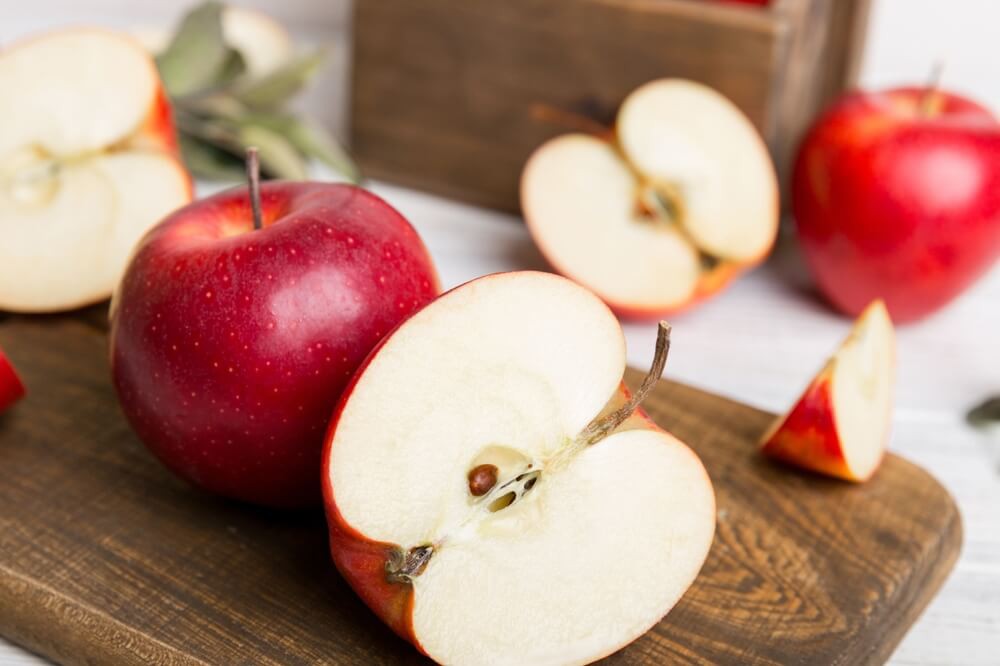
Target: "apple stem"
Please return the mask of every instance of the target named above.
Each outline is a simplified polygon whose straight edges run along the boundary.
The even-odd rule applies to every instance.
[[[543,103],[533,103],[530,108],[530,114],[533,119],[600,137],[607,137],[612,130],[603,124],[583,115],[562,109]]]
[[[258,149],[252,146],[247,148],[246,153],[246,169],[253,220],[253,226],[254,230],[261,230],[263,225],[262,220],[260,186],[260,171]]]
[[[666,362],[670,346],[671,325],[662,320],[658,325],[654,356],[650,370],[644,378],[640,386],[628,402],[610,414],[596,418],[582,431],[577,440],[585,446],[595,443],[608,435],[629,418],[660,379]]]
[[[920,113],[925,116],[932,115],[938,96],[944,69],[944,60],[937,60],[932,67],[925,90],[922,95],[919,104]]]

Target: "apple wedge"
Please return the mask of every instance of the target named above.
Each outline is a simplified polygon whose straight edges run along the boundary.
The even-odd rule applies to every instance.
[[[878,300],[869,305],[857,320],[850,334],[805,391],[788,414],[778,419],[762,439],[762,453],[777,460],[812,471],[851,481],[865,481],[873,475],[883,457],[890,435],[895,366],[895,344],[893,327],[884,303]]]
[[[108,298],[136,241],[153,224],[192,197],[190,178],[178,160],[170,110],[151,59],[131,39],[103,30],[79,29],[56,32],[20,43],[0,53],[0,87],[9,92],[0,97],[0,239],[0,309],[37,312],[69,309]]]
[[[0,414],[24,396],[25,392],[24,386],[12,364],[0,348]]]
[[[588,134],[567,134],[544,143],[527,161],[521,180],[521,203],[527,225],[540,250],[559,272],[593,290],[621,315],[646,319],[677,311],[717,292],[738,274],[762,260],[772,247],[778,228],[778,195],[776,175],[767,149],[753,125],[729,100],[706,86],[686,80],[666,79],[649,83],[634,91],[619,108],[615,140]]]
[[[334,563],[355,590],[381,619],[420,650],[441,663],[537,664],[586,663],[615,651],[647,631],[673,607],[696,576],[708,552],[715,531],[714,489],[698,457],[685,445],[634,410],[658,378],[666,356],[668,329],[662,325],[653,369],[634,397],[619,387],[626,361],[623,333],[612,312],[592,293],[559,276],[534,271],[485,276],[448,292],[411,317],[385,339],[355,376],[331,423],[324,460],[324,489]]]

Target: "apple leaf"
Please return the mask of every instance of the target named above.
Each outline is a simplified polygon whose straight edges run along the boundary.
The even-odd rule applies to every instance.
[[[249,112],[242,118],[241,122],[268,129],[281,135],[291,143],[297,151],[305,157],[320,161],[352,183],[358,184],[361,180],[361,173],[348,153],[323,127],[306,119],[286,113]]]
[[[156,63],[164,84],[171,97],[181,97],[192,94],[218,84],[222,81],[231,80],[243,73],[245,66],[239,53],[227,45],[224,39],[222,25],[223,4],[213,0],[201,4],[185,15],[167,48],[156,57]]]
[[[253,125],[240,128],[239,133],[240,139],[244,145],[258,147],[261,168],[269,174],[280,179],[301,180],[307,178],[308,174],[305,162],[290,142],[280,134],[260,126]]]
[[[180,146],[183,159],[188,168],[199,177],[215,180],[232,181],[237,181],[245,178],[245,171],[242,158],[213,144],[182,134],[180,138]]]
[[[303,88],[319,69],[324,59],[324,51],[316,50],[295,57],[274,71],[258,79],[243,81],[234,92],[235,97],[249,107],[265,109],[283,106],[288,100]]]
[[[1000,396],[995,396],[986,400],[968,412],[966,418],[969,423],[976,427],[987,429],[1000,428]]]

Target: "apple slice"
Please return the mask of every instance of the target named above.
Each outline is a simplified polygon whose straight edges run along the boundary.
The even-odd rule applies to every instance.
[[[805,391],[789,413],[778,419],[762,439],[762,453],[775,459],[809,470],[852,481],[864,481],[873,475],[884,455],[891,427],[895,355],[894,330],[884,303],[879,299],[869,305],[857,320],[850,334]]]
[[[0,348],[0,414],[25,395],[25,388],[12,364]]]
[[[726,98],[704,85],[685,80],[667,79],[649,83],[632,92],[619,110],[616,127],[617,142],[586,134],[571,134],[555,138],[539,148],[529,160],[522,175],[521,199],[525,220],[540,249],[558,271],[595,291],[620,315],[647,318],[677,311],[713,294],[742,271],[762,260],[773,245],[778,227],[777,179],[766,147],[749,120]]]
[[[623,334],[615,317],[595,295],[563,278],[548,273],[518,272],[482,277],[445,294],[406,321],[375,350],[347,390],[330,427],[324,463],[324,487],[334,563],[356,591],[389,626],[440,663],[582,664],[613,652],[643,634],[672,608],[698,573],[711,545],[715,520],[713,488],[700,461],[688,447],[633,410],[662,372],[668,340],[662,327],[653,371],[633,398],[619,388],[626,360]]]
[[[74,308],[107,298],[121,274],[135,241],[154,223],[191,198],[191,181],[174,154],[176,147],[170,113],[153,64],[140,47],[127,38],[103,30],[82,29],[57,32],[29,40],[0,53],[0,87],[9,92],[0,98],[0,224],[0,309],[23,311],[50,311]]]

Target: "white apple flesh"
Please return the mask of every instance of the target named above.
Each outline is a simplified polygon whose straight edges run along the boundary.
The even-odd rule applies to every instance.
[[[80,29],[54,33],[18,44],[0,53],[0,87],[7,92],[0,97],[0,240],[0,310],[45,311],[74,308],[108,297],[136,241],[154,223],[191,198],[190,180],[175,156],[172,124],[155,68],[147,55],[129,39],[106,31]]]
[[[631,93],[618,112],[615,142],[587,134],[571,134],[553,139],[539,148],[526,164],[521,183],[522,208],[530,230],[543,253],[560,272],[592,289],[619,313],[636,317],[656,316],[679,310],[715,292],[737,273],[762,260],[774,242],[778,226],[777,180],[767,148],[748,119],[727,99],[707,86],[684,80],[668,79],[651,82]]]
[[[623,333],[612,312],[595,295],[565,279],[545,273],[523,272],[486,276],[447,293],[402,324],[370,358],[346,393],[331,427],[325,461],[325,491],[334,561],[350,583],[381,618],[428,655],[442,663],[525,664],[585,663],[615,651],[647,631],[672,608],[697,575],[711,544],[715,523],[714,492],[701,462],[687,446],[637,414],[607,434],[592,427],[624,399],[619,389],[626,361]],[[470,473],[489,469],[485,484],[470,482]]]

